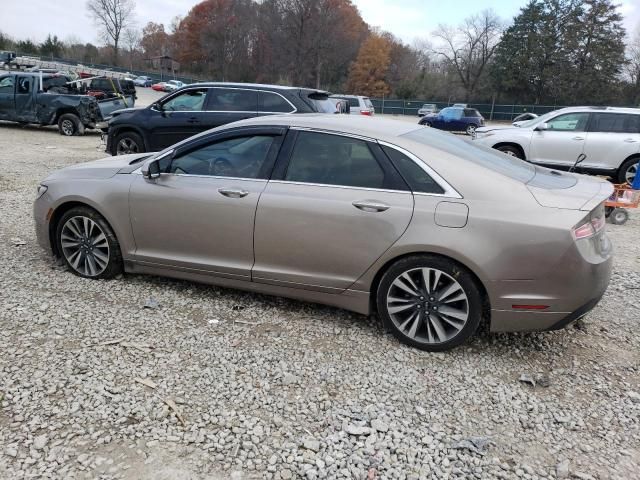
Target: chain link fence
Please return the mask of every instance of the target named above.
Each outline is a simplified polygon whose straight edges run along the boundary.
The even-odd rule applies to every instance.
[[[525,112],[534,113],[539,115],[565,107],[560,105],[529,105],[499,104],[467,103],[468,108],[476,108],[487,120],[496,121],[511,121],[517,116]],[[435,104],[439,110],[452,105],[454,103],[431,100],[392,100],[381,98],[372,98],[371,100],[375,108],[377,113],[417,116],[420,108],[425,104]]]

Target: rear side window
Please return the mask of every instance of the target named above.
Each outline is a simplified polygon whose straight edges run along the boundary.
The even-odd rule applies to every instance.
[[[366,97],[362,100],[364,100],[364,103],[367,108],[372,108],[373,106],[373,105],[370,99]]]
[[[640,115],[604,113],[598,113],[593,115],[589,131],[594,132],[617,133],[640,133]]]
[[[270,92],[259,92],[259,98],[258,109],[260,112],[275,113],[291,113],[295,111],[295,108],[286,100],[278,94]]]
[[[414,141],[438,149],[482,166],[488,169],[524,183],[528,182],[535,174],[534,166],[518,158],[505,155],[489,147],[483,147],[461,138],[429,128],[419,128],[401,136]]]
[[[210,111],[223,111],[256,112],[258,107],[258,98],[257,91],[240,89],[232,89],[212,88],[210,90],[208,102],[206,109]]]
[[[284,179],[288,181],[330,185],[385,189],[385,172],[374,156],[365,141],[348,137],[314,132],[299,132]]]
[[[464,109],[464,116],[467,117],[479,117],[481,116],[479,112],[475,109]]]
[[[382,145],[382,149],[391,160],[394,165],[399,171],[413,192],[437,194],[444,194],[444,189],[432,179],[432,177],[411,159],[397,149]]]

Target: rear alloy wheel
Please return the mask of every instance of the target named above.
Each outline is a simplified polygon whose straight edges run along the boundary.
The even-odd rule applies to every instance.
[[[477,128],[477,125],[471,124],[466,127],[466,133],[471,136],[473,136]]]
[[[504,145],[496,148],[498,150],[510,156],[516,157],[522,159],[524,159],[521,151],[517,148],[513,146],[508,145]]]
[[[633,158],[624,162],[618,171],[617,180],[618,184],[627,184],[632,185],[635,177],[637,173],[637,167],[639,158]]]
[[[122,271],[122,263],[121,254],[118,242],[111,228],[104,218],[93,210],[87,207],[76,207],[65,213],[58,224],[56,237],[59,252],[67,265],[73,273],[79,276],[96,279],[113,277]]]
[[[461,344],[475,333],[480,322],[482,310],[481,296],[475,281],[471,274],[452,261],[439,257],[426,255],[409,257],[396,262],[382,277],[377,294],[377,302],[378,312],[397,338],[402,342],[426,351],[441,351],[450,349]]]
[[[58,126],[60,134],[66,136],[72,136],[77,134],[80,130],[80,119],[74,114],[68,113],[60,116],[58,122]]]
[[[143,140],[139,135],[133,132],[126,132],[117,136],[114,143],[113,152],[114,155],[123,155],[140,153],[145,152]]]

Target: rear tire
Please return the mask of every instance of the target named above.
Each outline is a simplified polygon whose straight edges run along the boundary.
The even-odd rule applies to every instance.
[[[472,136],[477,128],[477,125],[473,124],[471,124],[467,126],[466,130],[466,134]]]
[[[117,135],[112,146],[112,156],[129,154],[142,153],[146,151],[145,149],[143,140],[141,136],[134,132],[124,132],[124,133]]]
[[[473,275],[454,261],[434,255],[415,255],[398,260],[382,276],[376,294],[377,311],[383,321],[401,342],[426,351],[442,351],[451,349],[463,343],[476,332],[482,318],[482,298],[479,288]]]
[[[627,184],[631,185],[635,176],[637,173],[637,166],[640,158],[636,158],[638,157],[629,159],[622,164],[618,171],[616,180],[618,184]]]
[[[81,125],[79,117],[74,114],[68,113],[60,116],[58,122],[59,133],[64,136],[71,136],[75,135],[79,133],[81,129]]]
[[[119,243],[112,229],[108,223],[101,215],[91,208],[82,206],[73,208],[63,214],[56,226],[56,244],[58,252],[71,272],[81,277],[95,279],[108,279],[114,277],[123,271],[123,263]]]
[[[629,215],[626,209],[620,208],[615,208],[610,214],[608,218],[611,223],[617,225],[622,225],[628,221]]]
[[[496,148],[496,149],[510,156],[513,156],[518,158],[524,160],[524,156],[521,151],[517,148],[513,146],[508,145],[505,145],[501,146]]]

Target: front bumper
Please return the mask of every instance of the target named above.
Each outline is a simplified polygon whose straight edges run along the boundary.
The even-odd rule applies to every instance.
[[[37,240],[39,245],[49,254],[53,254],[52,245],[50,235],[49,222],[52,211],[50,205],[50,198],[47,193],[46,193],[36,200],[33,207],[35,230]]]

